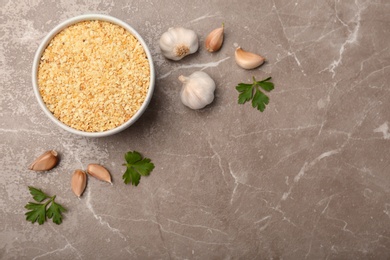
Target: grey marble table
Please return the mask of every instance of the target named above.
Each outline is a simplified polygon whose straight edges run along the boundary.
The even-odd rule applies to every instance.
[[[16,1],[0,0],[0,169],[0,259],[390,259],[390,252],[390,2],[386,0],[323,1],[317,0],[273,1],[64,1]],[[45,35],[55,26],[68,18],[85,13],[108,14],[123,20],[137,29],[150,47],[157,72],[155,93],[148,109],[136,124],[114,136],[102,138],[85,138],[68,133],[54,125],[42,112],[32,91],[31,69],[34,53]],[[177,76],[188,75],[197,70],[206,71],[215,81],[217,86],[215,102],[201,111],[190,110],[181,103],[179,95],[181,85]],[[48,222],[40,226],[26,221],[24,205],[31,199],[27,186],[37,187],[56,197],[68,210],[61,225]],[[161,34],[174,25],[196,30],[201,44],[198,52],[178,62],[168,61],[161,55],[158,44]],[[262,114],[250,106],[237,104],[236,83],[251,81],[253,75],[259,79],[272,76],[276,89],[269,94],[270,103]],[[74,169],[85,169],[90,162],[104,164],[112,172],[113,186],[90,178],[85,194],[78,200],[71,191],[70,179]],[[137,187],[122,183],[124,152],[137,150],[153,161],[156,167],[149,177],[143,177]],[[261,67],[250,71],[241,69],[235,64],[234,51],[237,46],[264,55],[268,62]],[[60,164],[50,172],[40,173],[29,171],[28,166],[39,154],[48,149],[56,149],[61,155]],[[221,51],[209,54],[203,46],[206,34],[225,22],[225,41]]]

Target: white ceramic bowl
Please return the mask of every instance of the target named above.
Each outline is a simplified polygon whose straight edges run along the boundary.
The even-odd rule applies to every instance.
[[[151,54],[146,44],[138,32],[126,23],[118,19],[111,16],[98,14],[88,14],[84,15],[78,16],[69,19],[56,26],[44,39],[40,45],[35,55],[32,70],[32,81],[34,92],[40,106],[44,112],[55,124],[69,132],[82,136],[93,137],[100,137],[112,135],[122,131],[130,126],[135,122],[136,122],[146,109],[152,97],[155,83],[155,75],[153,62]],[[68,126],[55,117],[46,106],[39,92],[38,79],[38,70],[41,56],[52,39],[58,33],[71,25],[84,21],[88,21],[89,20],[100,20],[110,22],[124,28],[132,34],[140,42],[143,47],[149,61],[150,71],[150,83],[146,98],[139,110],[135,114],[133,117],[118,127],[102,132],[87,132],[78,130]]]

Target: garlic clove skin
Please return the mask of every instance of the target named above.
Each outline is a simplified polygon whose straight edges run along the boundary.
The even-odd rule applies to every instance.
[[[30,170],[37,171],[46,171],[50,170],[56,166],[59,160],[57,151],[52,150],[48,150],[50,151],[47,151],[38,157],[29,167]]]
[[[213,79],[206,73],[202,71],[197,71],[187,77],[182,75],[178,78],[183,84],[182,89],[180,94],[182,103],[188,107],[192,109],[201,109],[212,102],[214,99],[215,83]]]
[[[219,51],[222,46],[224,38],[224,24],[222,24],[222,27],[215,29],[211,32],[210,32],[205,41],[205,47],[207,51],[212,52]]]
[[[72,190],[76,196],[80,198],[80,197],[83,193],[86,187],[87,177],[85,172],[81,170],[78,169],[74,171],[71,181],[71,184]]]
[[[160,39],[159,43],[162,54],[167,58],[175,61],[180,60],[186,56],[193,53],[197,51],[199,46],[199,42],[197,34],[192,30],[181,27],[177,27],[173,28],[169,28],[167,32],[163,33]]]
[[[245,51],[240,47],[238,47],[235,52],[235,59],[237,64],[241,67],[245,69],[253,69],[260,66],[261,65],[265,62],[265,58],[257,54]]]
[[[87,167],[87,173],[92,176],[102,181],[104,181],[112,184],[111,180],[111,176],[109,172],[106,168],[101,165],[97,164],[89,164]]]

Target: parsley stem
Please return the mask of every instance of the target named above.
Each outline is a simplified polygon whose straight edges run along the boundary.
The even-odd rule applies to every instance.
[[[56,197],[56,195],[53,196],[48,198],[50,198],[44,205],[46,209],[47,205],[51,203],[52,201],[53,203]]]
[[[52,202],[52,199],[49,199],[44,205],[45,209],[49,203]]]

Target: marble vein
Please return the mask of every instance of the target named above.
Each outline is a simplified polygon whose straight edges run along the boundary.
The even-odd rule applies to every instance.
[[[289,51],[287,52],[288,56],[292,56],[293,57],[304,76],[308,76],[307,75],[304,70],[299,59],[298,58],[296,54],[296,52],[293,52]]]
[[[209,145],[210,148],[214,154],[213,155],[211,158],[217,157],[218,161],[218,165],[221,171],[221,173],[223,177],[224,181],[226,185],[228,184],[226,180],[225,173],[225,171],[222,165],[222,159],[220,155],[216,150],[214,146],[210,140],[208,138],[207,141]]]
[[[273,216],[269,215],[264,217],[259,220],[258,220],[253,223],[256,224],[266,221],[265,220],[271,219],[270,218]]]
[[[287,36],[285,27],[284,23],[283,23],[278,10],[276,6],[275,0],[273,0],[272,12],[273,11],[274,11],[277,17],[282,29],[283,34],[285,38],[289,43],[290,41],[288,36]]]
[[[354,87],[359,86],[359,84],[363,82],[367,79],[376,74],[379,72],[382,72],[382,74],[385,74],[385,69],[390,68],[390,65],[386,65],[388,66],[381,67],[380,69],[375,70],[371,72],[366,76],[362,79],[357,82],[354,86]]]
[[[206,229],[207,231],[213,233],[211,232],[216,232],[222,234],[226,236],[230,236],[227,233],[221,230],[206,226],[195,224],[190,224],[182,223],[172,219],[167,219],[167,221],[172,223],[184,226],[198,228]]]
[[[274,193],[271,191],[267,191],[260,188],[243,182],[239,180],[239,177],[233,172],[230,161],[228,164],[229,171],[234,180],[234,186],[231,197],[230,202],[231,206],[232,205],[236,194],[237,189],[239,185],[243,185],[244,186],[255,190],[261,192]]]
[[[359,33],[362,9],[359,5],[357,0],[355,0],[355,5],[356,5],[358,9],[353,21],[352,22],[356,24],[354,28],[350,30],[350,26],[343,21],[339,18],[337,9],[336,8],[337,4],[335,2],[335,10],[336,18],[340,21],[342,25],[346,27],[349,32],[349,34],[346,40],[341,46],[339,50],[339,54],[337,59],[332,61],[332,63],[324,70],[327,70],[332,73],[332,78],[334,78],[336,74],[336,70],[338,66],[342,63],[344,53],[346,49],[346,46],[357,43],[358,39],[358,33]]]
[[[231,168],[231,164],[230,161],[228,165],[229,167],[229,171],[234,180],[234,185],[235,185],[233,190],[232,193],[230,201],[231,206],[233,203],[233,202],[236,192],[238,186],[240,182],[239,182],[238,178],[233,172]]]
[[[283,128],[272,128],[256,131],[245,133],[237,135],[232,135],[230,136],[236,139],[252,135],[261,134],[269,132],[278,131],[298,131],[321,127],[321,124],[311,124],[313,125],[302,126]]]
[[[390,134],[389,129],[388,122],[385,122],[385,123],[378,127],[379,128],[374,129],[374,132],[378,133],[382,133],[383,134],[383,138],[386,140],[390,139]]]
[[[182,69],[201,68],[201,70],[203,70],[212,67],[216,67],[223,62],[231,58],[229,57],[227,57],[215,62],[203,63],[195,63],[188,65],[183,65],[179,66],[168,72],[158,77],[158,79],[163,79],[167,77],[172,74],[172,73]]]
[[[68,244],[66,245],[62,248],[56,249],[45,253],[34,257],[34,258],[31,259],[34,260],[38,259],[42,257],[48,256],[55,253],[64,251],[65,250],[72,247],[70,246],[72,245]]]
[[[41,131],[30,129],[0,129],[0,132],[6,133],[19,134],[20,132],[24,132],[28,134],[32,134],[40,136],[51,136],[52,134],[52,132],[47,132]]]
[[[383,211],[390,219],[390,204],[389,203],[385,203],[385,209]]]
[[[330,156],[337,154],[341,151],[341,147],[336,149],[325,152],[320,155],[310,162],[311,163],[305,162],[304,164],[301,168],[297,175],[294,178],[294,182],[290,187],[288,191],[283,193],[281,200],[281,201],[285,201],[290,195],[293,189],[295,184],[299,182],[301,178],[305,175],[305,173],[309,170],[319,162],[323,159]],[[280,208],[280,202],[277,207],[278,208]]]
[[[119,235],[119,237],[123,239],[125,241],[127,241],[126,236],[122,234],[120,230],[112,227],[111,226],[107,221],[103,220],[103,219],[101,216],[97,215],[92,205],[91,200],[91,189],[89,188],[87,193],[86,200],[85,202],[87,207],[92,214],[95,219],[98,220],[101,225],[104,226],[108,227],[110,231]]]
[[[333,217],[326,216],[327,219],[334,220],[341,222],[344,224],[342,228],[341,229],[342,231],[347,232],[353,235],[354,237],[355,235],[351,230],[347,229],[348,223],[348,222],[345,221],[345,220]]]
[[[274,0],[273,3],[272,9],[275,13],[282,28],[282,30],[283,34],[287,41],[289,45],[288,48],[285,48],[287,52],[287,56],[285,57],[292,56],[297,64],[301,71],[304,76],[307,76],[301,64],[301,62],[298,58],[296,53],[300,51],[301,50],[293,51],[292,52],[292,48],[291,44],[292,40],[288,37],[286,31],[286,27],[283,22],[281,18],[280,14],[276,6],[276,4]],[[310,26],[308,25],[304,28],[308,28]],[[300,30],[303,31],[304,31],[304,29]],[[295,40],[294,38],[294,40],[293,43]]]
[[[49,256],[56,253],[66,251],[64,250],[70,249],[76,253],[77,255],[77,259],[82,259],[82,255],[80,253],[69,241],[65,236],[61,234],[54,228],[49,223],[50,228],[56,233],[65,239],[65,240],[67,244],[64,246],[60,248],[54,249],[56,250],[47,251],[44,253],[36,256],[32,258],[33,260],[41,258],[47,256]],[[37,249],[41,251],[45,251],[44,249],[36,247],[23,247],[24,250],[28,248],[33,249]]]
[[[311,253],[314,235],[314,233],[318,226],[318,224],[322,216],[324,215],[328,208],[330,204],[330,203],[335,196],[339,194],[333,194],[331,195],[320,200],[320,201],[316,204],[321,206],[322,205],[326,202],[326,204],[322,211],[321,211],[320,215],[317,216],[314,225],[313,223],[313,228],[311,229],[310,236],[311,238],[308,251],[307,252],[305,255],[305,259],[307,259]]]
[[[157,222],[152,220],[153,223],[159,226],[160,230],[165,233],[169,234],[173,234],[173,235],[181,237],[187,239],[196,243],[198,243],[210,245],[222,245],[226,246],[230,244],[229,242],[210,242],[201,240],[197,240],[191,237],[178,233],[168,230],[164,229],[164,228],[161,224]]]
[[[141,222],[152,222],[152,220],[150,219],[141,219],[143,218],[138,219],[134,219],[130,217],[119,217],[108,214],[99,214],[99,216],[103,217],[107,217],[123,221]]]
[[[364,71],[363,70],[365,66],[364,64],[367,63],[367,62],[375,57],[377,59],[381,57],[388,52],[389,47],[387,47],[377,52],[372,53],[370,56],[361,61],[360,66],[360,71]]]
[[[361,167],[361,168],[354,165],[350,163],[346,162],[344,162],[345,164],[346,165],[361,172],[365,174],[367,174],[373,177],[375,177],[375,176],[372,171],[372,170],[368,168],[365,166]]]
[[[199,17],[190,21],[190,23],[194,23],[205,19],[216,17],[220,15],[220,13],[218,12],[215,14],[209,14],[209,13],[205,15]]]
[[[176,157],[189,158],[206,159],[212,159],[212,156],[203,156],[196,154],[179,154],[167,152],[158,152],[158,154],[160,154],[168,156]]]

